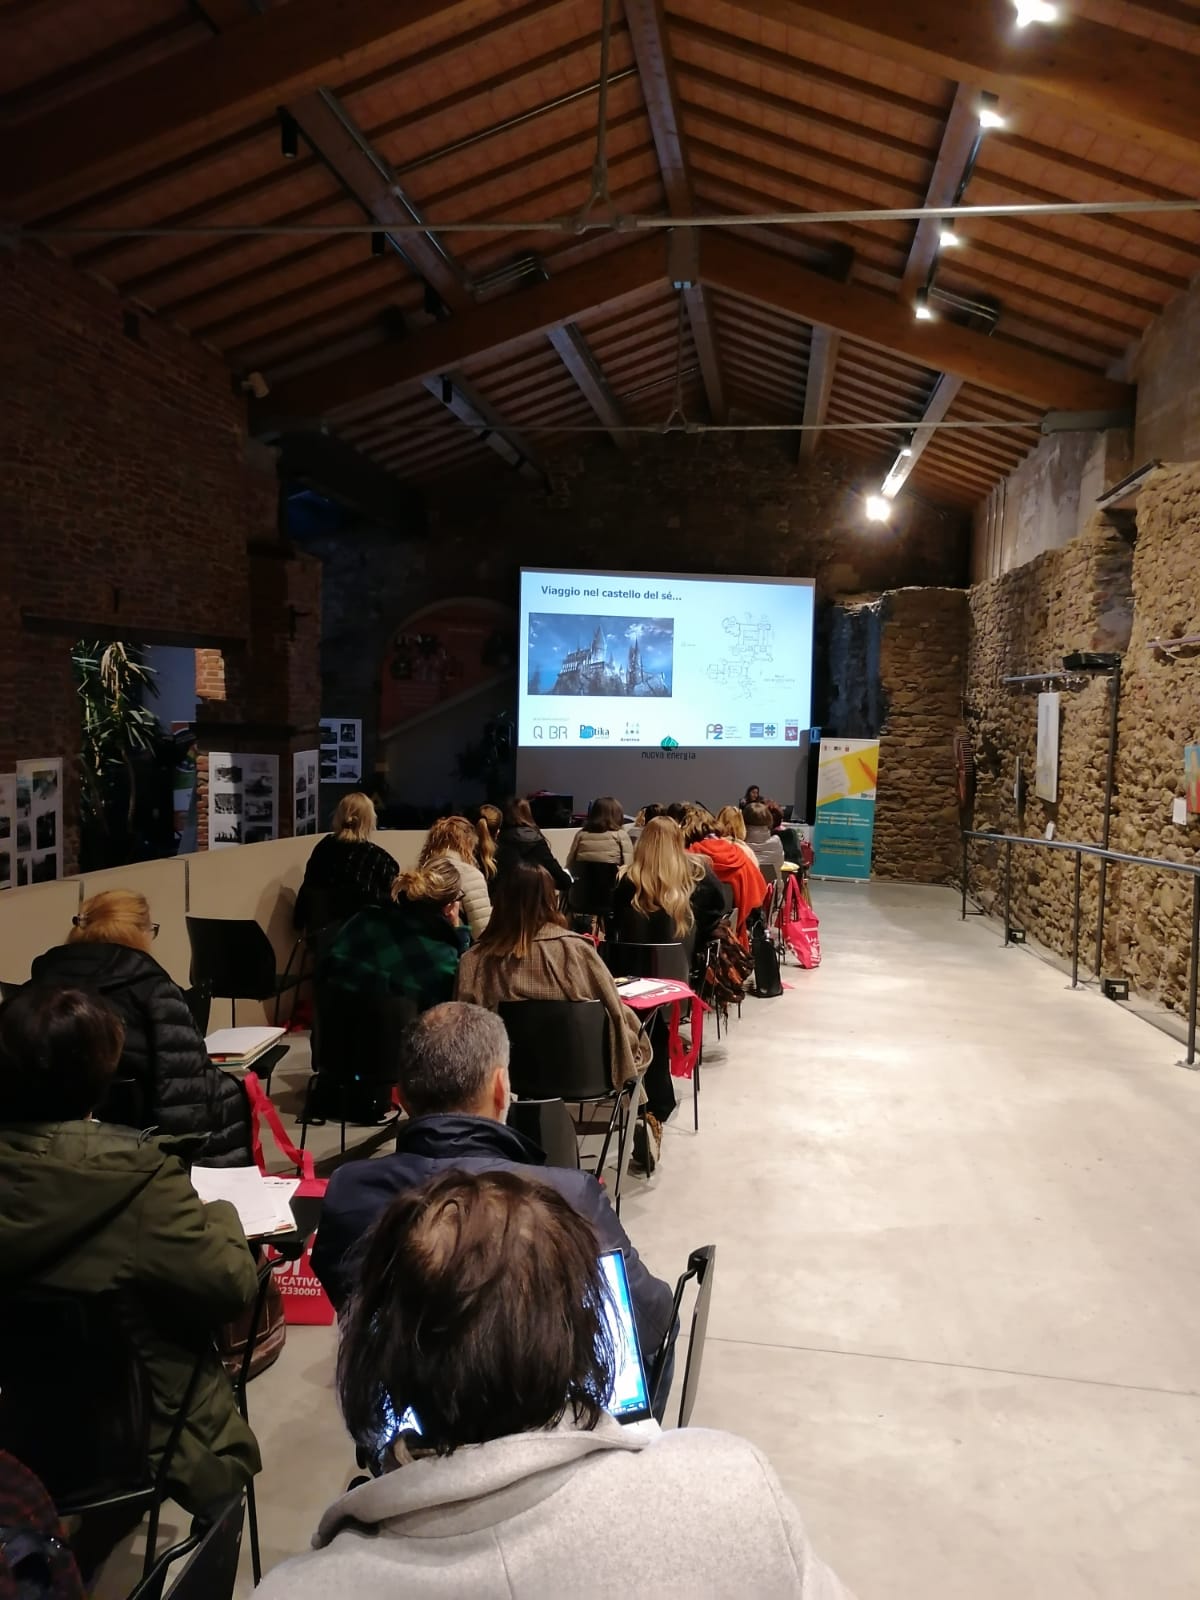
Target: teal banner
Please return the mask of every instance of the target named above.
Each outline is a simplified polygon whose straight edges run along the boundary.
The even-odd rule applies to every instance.
[[[870,877],[879,754],[879,740],[832,739],[821,742],[819,758],[817,806],[813,838],[814,860],[812,874],[825,877],[862,880]]]

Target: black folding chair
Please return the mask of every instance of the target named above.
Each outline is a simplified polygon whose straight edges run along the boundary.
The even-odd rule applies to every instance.
[[[274,1022],[278,1024],[281,996],[299,986],[299,976],[288,971],[277,974],[274,949],[262,928],[252,919],[203,918],[188,915],[186,922],[191,951],[191,984],[206,986],[211,997],[231,1000],[231,1021],[236,1027],[236,1001],[240,999],[264,1002],[274,999]],[[289,970],[295,954],[294,948],[288,964]]]
[[[158,1529],[172,1464],[211,1341],[198,1338],[195,1362],[156,1471],[152,1472],[148,1461],[153,1404],[150,1382],[128,1331],[129,1310],[123,1294],[79,1295],[40,1289],[7,1293],[0,1328],[0,1446],[26,1465],[44,1484],[61,1518],[89,1518],[120,1511],[148,1517],[143,1579],[149,1577],[158,1557]]]
[[[195,1530],[189,1538],[161,1557],[150,1574],[131,1592],[128,1600],[194,1600],[232,1600],[237,1575],[245,1515],[245,1496],[237,1495],[222,1501],[206,1526]],[[163,1586],[169,1565],[186,1555],[189,1559],[165,1592]]]
[[[618,1089],[613,1089],[607,1014],[601,1001],[527,1000],[501,1002],[498,1009],[511,1041],[510,1080],[513,1095],[521,1100],[542,1101],[560,1100],[577,1105],[611,1103],[611,1112],[594,1175],[601,1178],[613,1138],[617,1134],[617,1171],[612,1200],[619,1215],[622,1180],[632,1148],[632,1134],[641,1095],[641,1082],[633,1076]]]
[[[682,942],[648,943],[609,939],[601,945],[602,958],[614,976],[678,981],[687,984],[700,994],[693,982],[688,951]],[[694,1128],[698,1132],[699,1120],[700,1064],[698,1057],[692,1075]],[[655,1011],[647,1014],[657,1018],[662,1013]]]
[[[314,1074],[308,1084],[301,1119],[301,1149],[305,1146],[314,1093],[329,1105],[336,1101],[340,1112],[340,1151],[346,1153],[346,1126],[357,1099],[366,1102],[394,1089],[400,1078],[400,1041],[406,1026],[419,1014],[416,1002],[404,995],[361,993],[318,981],[315,988],[312,1052]]]
[[[573,1119],[561,1099],[546,1100],[514,1100],[510,1106],[507,1119],[508,1124],[538,1145],[544,1152],[549,1166],[576,1169],[580,1166],[577,1136]]]
[[[212,992],[210,981],[205,980],[182,992],[183,997],[198,1031],[202,1037],[208,1034],[211,1010]]]
[[[577,862],[572,869],[574,879],[567,894],[568,906],[572,913],[579,916],[607,919],[612,915],[614,894],[620,868],[614,864],[591,862]]]
[[[681,1390],[678,1423],[679,1428],[688,1426],[694,1409],[702,1365],[714,1276],[716,1246],[711,1244],[692,1250],[686,1269],[677,1281],[669,1333],[653,1360],[650,1381],[652,1401],[657,1411],[660,1393],[679,1334],[679,1313],[686,1286],[690,1280],[696,1279],[697,1293],[693,1307],[687,1358]],[[667,1397],[664,1393],[661,1397],[664,1406]]]

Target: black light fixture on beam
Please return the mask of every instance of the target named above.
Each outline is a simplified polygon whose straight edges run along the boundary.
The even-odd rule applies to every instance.
[[[278,111],[281,155],[286,159],[295,159],[299,151],[299,128],[297,122],[286,108],[281,107]]]
[[[381,257],[387,253],[387,241],[385,233],[381,230],[371,233],[371,254],[375,257]]]
[[[453,383],[449,377],[443,376],[441,379],[441,401],[446,407],[450,407],[452,403],[454,394]]]

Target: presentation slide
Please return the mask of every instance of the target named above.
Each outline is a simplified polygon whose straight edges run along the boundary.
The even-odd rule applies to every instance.
[[[795,747],[810,725],[814,610],[813,581],[521,569],[518,743],[525,747],[593,748],[600,745],[671,749],[708,746]]]

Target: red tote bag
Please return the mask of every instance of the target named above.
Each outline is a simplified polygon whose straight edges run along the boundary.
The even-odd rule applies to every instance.
[[[804,897],[796,874],[788,877],[781,923],[784,939],[802,966],[809,970],[820,965],[821,958],[819,920],[809,901]]]
[[[301,1176],[298,1194],[305,1197],[324,1197],[328,1180],[316,1178],[312,1153],[298,1150],[284,1130],[278,1113],[255,1073],[248,1073],[243,1081],[251,1113],[252,1152],[259,1171],[267,1172],[262,1142],[262,1124],[266,1124],[282,1154]],[[306,1243],[303,1255],[293,1261],[284,1261],[268,1248],[268,1253],[281,1262],[274,1275],[283,1300],[285,1320],[290,1325],[331,1325],[335,1319],[335,1310],[312,1269],[311,1255],[315,1234]]]

